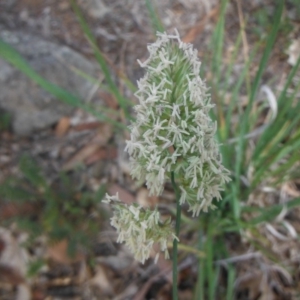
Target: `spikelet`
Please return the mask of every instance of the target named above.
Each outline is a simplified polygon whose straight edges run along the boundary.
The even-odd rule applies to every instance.
[[[168,219],[162,223],[159,212],[156,210],[145,209],[135,204],[131,205],[127,205],[121,202],[117,194],[116,196],[112,196],[106,195],[106,199],[102,202],[111,203],[113,210],[113,216],[111,219],[111,225],[116,228],[118,235],[117,243],[125,242],[129,249],[134,255],[135,259],[143,263],[149,258],[155,242],[159,245],[161,251],[165,253],[165,258],[168,259],[169,255],[167,246],[168,242],[171,242],[175,239],[179,239],[174,235],[171,223],[171,219]],[[159,256],[159,252],[156,253],[155,262],[156,262]]]

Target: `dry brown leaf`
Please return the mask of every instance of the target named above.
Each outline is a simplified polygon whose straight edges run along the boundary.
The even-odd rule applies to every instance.
[[[256,299],[260,295],[260,299],[269,300],[273,300],[275,299],[270,286],[268,283],[267,278],[267,274],[260,272],[262,271],[258,271],[250,274],[246,274],[238,279],[237,289],[241,291],[244,290],[248,290],[249,295],[249,299]]]
[[[101,148],[95,152],[89,157],[85,160],[85,163],[88,165],[92,164],[100,160],[107,159],[105,160],[113,159],[117,157],[117,149],[115,148],[109,149]]]
[[[62,168],[64,171],[68,171],[73,169],[74,168],[78,165],[84,163],[85,160],[94,153],[98,150],[99,150],[100,146],[97,144],[93,143],[85,146],[80,150],[65,163]]]
[[[201,34],[206,24],[210,18],[211,18],[219,12],[219,6],[217,6],[211,10],[206,16],[193,27],[191,28],[182,40],[183,42],[188,43],[193,42],[196,38],[198,36]]]
[[[149,192],[148,189],[144,188],[141,188],[137,193],[137,203],[142,206],[145,207],[153,207],[158,204],[159,198],[155,196],[149,196]]]
[[[24,277],[17,271],[13,268],[5,264],[0,264],[0,282],[8,283],[14,285],[18,285],[24,282]]]
[[[113,289],[110,281],[107,275],[107,270],[106,272],[105,268],[100,265],[99,264],[96,268],[96,272],[94,277],[91,280],[91,284],[99,289],[103,295],[109,296],[113,295]]]
[[[39,207],[38,205],[30,203],[20,203],[16,204],[10,203],[7,203],[0,205],[0,219],[3,220],[21,215],[33,214],[33,213],[38,211]]]
[[[96,143],[99,145],[104,146],[106,145],[108,141],[111,137],[113,133],[112,127],[111,125],[106,123],[102,123],[101,126],[98,127],[97,135],[92,139],[92,142]]]
[[[46,293],[45,288],[40,287],[38,286],[34,286],[32,289],[32,300],[45,300],[47,296],[46,297]]]
[[[119,197],[121,200],[123,202],[127,204],[133,204],[131,203],[135,202],[135,197],[126,190],[119,185],[117,184],[113,184],[109,186],[108,190],[108,194],[110,195],[114,195],[118,192],[119,193]]]
[[[119,105],[118,102],[117,102],[112,94],[102,91],[100,91],[99,94],[99,96],[109,108],[116,109],[117,109]]]
[[[72,129],[76,131],[81,131],[95,129],[101,127],[101,125],[102,123],[98,121],[94,121],[96,122],[91,122],[83,123],[73,126]]]
[[[274,294],[272,290],[272,288],[268,282],[267,278],[267,274],[264,274],[263,278],[262,276],[262,279],[259,284],[260,290],[260,299],[263,300],[275,300]]]
[[[59,137],[61,137],[65,135],[70,127],[70,118],[68,117],[64,117],[60,119],[56,126],[55,131],[55,135]]]
[[[24,247],[20,246],[22,245],[26,239],[26,234],[21,234],[17,237],[13,236],[10,231],[4,228],[0,228],[0,238],[5,245],[0,257],[0,264],[4,265],[12,269],[16,272],[22,276],[26,276],[27,271],[28,254]]]
[[[66,240],[62,240],[48,247],[47,252],[47,254],[48,258],[56,262],[64,264],[69,264],[77,262],[79,262],[85,259],[83,253],[81,253],[77,252],[74,257],[70,257],[67,252],[68,246],[68,241]]]
[[[282,191],[283,191],[289,195],[290,196],[294,197],[298,197],[300,196],[300,192],[297,188],[293,183],[285,183],[282,187]]]
[[[90,143],[85,146],[74,155],[64,164],[62,170],[67,171],[72,170],[76,165],[80,164],[85,163],[86,158],[87,159],[102,148],[104,146],[105,146],[112,135],[112,129],[111,125],[105,123],[101,123],[101,127],[100,125],[97,135],[90,141]]]

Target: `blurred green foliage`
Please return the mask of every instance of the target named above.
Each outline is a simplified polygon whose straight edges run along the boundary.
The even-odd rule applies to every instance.
[[[1,222],[6,225],[15,222],[20,230],[28,232],[29,236],[28,245],[38,237],[42,236],[46,237],[49,243],[57,242],[63,240],[67,240],[68,244],[68,253],[73,256],[79,248],[89,252],[98,234],[105,219],[105,214],[99,206],[106,190],[102,185],[96,193],[84,191],[70,180],[67,175],[63,173],[59,174],[58,178],[55,182],[50,184],[37,165],[33,160],[28,157],[23,157],[20,162],[20,170],[22,174],[21,178],[12,177],[8,179],[0,185],[0,196],[2,200],[2,205],[13,208],[9,210],[14,212],[7,216],[3,215]]]
[[[4,131],[9,129],[11,121],[11,115],[8,113],[0,110],[0,131]]]

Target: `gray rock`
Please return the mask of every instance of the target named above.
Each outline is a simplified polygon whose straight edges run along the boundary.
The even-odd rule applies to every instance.
[[[74,108],[55,98],[41,88],[25,75],[5,61],[0,58],[0,108],[12,115],[12,127],[15,133],[19,135],[26,136],[37,130],[44,129],[54,124],[63,116],[69,115]],[[93,84],[71,70],[74,67],[92,76],[96,76],[97,71],[96,65],[91,62],[78,53],[67,47],[58,45],[33,35],[19,32],[15,32],[4,30],[0,30],[0,38],[11,45],[18,51],[37,73],[51,82],[73,93],[84,101],[92,88]]]

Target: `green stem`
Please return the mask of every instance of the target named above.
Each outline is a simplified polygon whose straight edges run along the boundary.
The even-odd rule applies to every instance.
[[[178,300],[178,292],[177,288],[178,276],[178,243],[177,239],[174,239],[173,244],[173,300]],[[176,220],[175,233],[178,238],[179,236],[180,229],[181,213],[181,207],[179,202],[180,198],[180,192],[178,187],[175,182],[174,173],[175,172],[171,172],[171,182],[175,192],[176,198]]]

